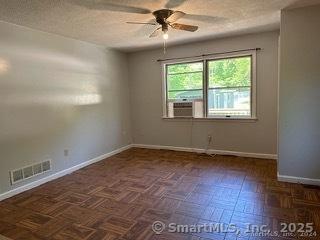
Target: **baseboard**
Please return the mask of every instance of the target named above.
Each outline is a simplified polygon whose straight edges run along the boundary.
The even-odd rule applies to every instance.
[[[313,185],[320,186],[320,179],[315,179],[300,177],[291,176],[285,175],[281,175],[278,173],[277,175],[278,181],[294,183],[299,183],[309,185]]]
[[[232,151],[220,150],[216,150],[210,149],[206,152],[210,154],[225,155],[230,155],[244,157],[256,158],[265,159],[277,159],[277,155],[275,154],[254,153],[242,152]],[[204,149],[196,148],[178,147],[172,146],[156,145],[138,144],[132,144],[132,147],[142,148],[153,149],[162,149],[178,151],[192,152],[203,153],[207,150]]]
[[[71,173],[82,168],[97,162],[124,151],[133,147],[139,148],[158,149],[162,149],[178,151],[193,152],[204,153],[205,149],[194,148],[180,147],[169,146],[157,145],[135,144],[130,144],[120,148],[87,161],[56,173],[52,174],[48,176],[35,181],[16,188],[1,194],[0,195],[0,201],[36,187],[48,182],[66,175]],[[259,158],[264,159],[277,159],[277,155],[271,154],[251,153],[231,151],[219,150],[213,150],[211,149],[206,152],[211,154],[226,155],[231,155],[243,157]],[[319,185],[320,185],[320,180],[317,180]],[[288,177],[292,179],[295,177]],[[313,184],[310,181],[309,184]]]
[[[24,185],[11,190],[4,193],[0,194],[0,201],[18,194],[36,187],[48,182],[66,175],[71,173],[82,168],[97,162],[112,156],[128,149],[132,147],[131,143],[128,145],[120,148],[92,159],[64,170],[58,172],[45,177],[38,180]]]

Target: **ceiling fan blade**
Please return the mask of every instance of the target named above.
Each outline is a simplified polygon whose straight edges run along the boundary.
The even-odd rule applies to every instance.
[[[71,2],[77,5],[84,7],[88,9],[95,10],[103,10],[119,12],[135,13],[140,14],[148,14],[152,12],[149,9],[137,7],[128,6],[120,5],[112,3],[107,3],[100,0],[93,0],[95,1],[89,0],[71,0]]]
[[[174,24],[170,24],[171,27],[178,30],[183,30],[193,32],[197,30],[198,28],[198,26],[188,25],[176,23],[172,23]]]
[[[165,8],[170,9],[178,7],[182,5],[186,0],[168,0],[168,1],[165,6]]]
[[[181,11],[175,11],[165,20],[169,23],[172,23],[176,21],[186,15],[187,14]]]
[[[205,15],[192,14],[188,14],[183,17],[186,19],[188,19],[198,21],[212,23],[222,22],[221,21],[225,20],[224,18],[220,17],[211,16]]]
[[[150,36],[149,35],[150,38],[158,36],[162,33],[162,29],[161,31],[162,28],[160,27],[158,28],[153,32],[152,32]]]
[[[125,22],[128,24],[138,24],[151,25],[158,25],[156,23],[142,22]]]

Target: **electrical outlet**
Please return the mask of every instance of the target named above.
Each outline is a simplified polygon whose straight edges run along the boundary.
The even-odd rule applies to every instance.
[[[69,156],[69,150],[68,149],[64,149],[64,155],[65,157]]]

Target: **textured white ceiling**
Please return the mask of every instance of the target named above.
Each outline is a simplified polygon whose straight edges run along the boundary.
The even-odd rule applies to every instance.
[[[186,16],[177,22],[188,24],[199,25],[199,30],[193,33],[175,30],[169,30],[169,44],[174,44],[231,35],[276,29],[279,28],[280,10],[298,2],[302,0],[0,0],[0,20],[16,24],[89,42],[126,51],[133,51],[162,44],[162,37],[149,39],[148,35],[156,28],[151,25],[128,25],[126,21],[154,21],[151,12],[165,7],[186,12]]]

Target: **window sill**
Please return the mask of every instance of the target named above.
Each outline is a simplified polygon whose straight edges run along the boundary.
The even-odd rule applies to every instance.
[[[219,122],[223,121],[230,122],[256,122],[259,120],[256,118],[202,118],[184,117],[162,117],[163,120],[168,121],[185,121],[202,122],[207,122],[205,121],[214,122]]]

